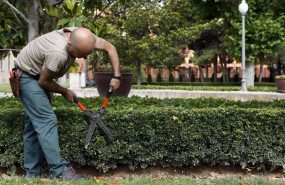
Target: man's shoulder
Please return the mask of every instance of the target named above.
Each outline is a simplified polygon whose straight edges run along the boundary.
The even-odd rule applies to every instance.
[[[66,51],[61,49],[53,48],[55,49],[52,49],[46,52],[45,55],[46,57],[50,57],[55,58],[60,61],[62,60],[66,60],[68,57],[68,55]]]

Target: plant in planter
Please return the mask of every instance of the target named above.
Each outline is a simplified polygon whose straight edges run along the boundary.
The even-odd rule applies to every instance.
[[[106,64],[108,65],[101,65],[94,68],[94,76],[96,84],[97,89],[100,96],[106,96],[107,93],[109,89],[109,83],[113,76],[112,68],[110,64]],[[128,95],[130,91],[133,80],[133,73],[129,72],[130,71],[127,66],[121,66],[121,76],[122,74],[121,84],[119,88],[115,93],[112,93],[112,96],[128,96]]]
[[[76,73],[79,66],[79,64],[78,63],[74,61],[72,65],[71,66],[71,71],[74,75]]]
[[[284,93],[285,93],[285,75],[279,75],[275,76],[275,83],[277,88],[277,92]]]

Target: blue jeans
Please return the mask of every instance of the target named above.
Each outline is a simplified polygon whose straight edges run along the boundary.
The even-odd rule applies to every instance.
[[[26,176],[31,177],[39,175],[43,171],[42,166],[42,161],[45,156],[51,174],[55,176],[59,174],[64,171],[67,165],[67,161],[60,156],[59,148],[58,133],[57,120],[56,116],[53,111],[50,102],[50,93],[44,89],[39,85],[37,80],[32,76],[23,72],[19,82],[20,90],[20,98],[24,107],[25,111],[25,122],[23,138],[24,144],[24,167],[26,171]]]

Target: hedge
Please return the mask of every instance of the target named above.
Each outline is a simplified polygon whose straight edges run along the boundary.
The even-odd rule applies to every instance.
[[[133,109],[107,109],[102,119],[112,132],[116,140],[114,145],[108,143],[102,132],[97,128],[87,151],[84,147],[84,139],[90,120],[84,113],[77,108],[66,106],[56,106],[55,111],[58,119],[61,154],[71,163],[80,166],[90,166],[105,172],[122,164],[128,165],[130,169],[145,168],[149,166],[180,167],[187,165],[197,166],[202,164],[211,165],[238,165],[243,168],[251,166],[262,166],[267,165],[271,166],[284,167],[285,161],[285,122],[284,109],[280,108],[263,109],[259,108],[238,108],[234,106],[214,108],[191,108],[159,106]],[[0,110],[0,167],[10,167],[23,164],[23,153],[22,134],[24,118],[24,112],[22,108],[9,108]]]

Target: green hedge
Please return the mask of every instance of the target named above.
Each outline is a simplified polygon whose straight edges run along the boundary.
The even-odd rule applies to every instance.
[[[143,109],[147,109],[151,107],[172,107],[188,109],[195,108],[246,108],[275,109],[285,109],[285,100],[276,100],[272,102],[258,101],[255,100],[243,102],[241,101],[233,101],[224,99],[200,98],[195,99],[175,98],[170,98],[160,99],[148,97],[143,98],[136,96],[130,98],[122,97],[111,97],[108,103],[107,111],[118,110],[126,110]],[[103,103],[105,98],[103,97],[94,97],[90,98],[78,98],[87,109],[94,109],[95,112]],[[3,109],[12,108],[24,108],[19,100],[20,99],[10,98],[0,98],[0,107]],[[52,102],[53,109],[62,108],[70,108],[76,110],[77,106],[74,104],[67,102],[64,98],[60,96],[56,96]]]
[[[120,107],[124,107],[132,104],[124,105],[124,101],[139,100],[138,96],[133,98],[112,98],[102,119],[110,129],[116,139],[115,144],[109,144],[101,131],[97,129],[87,150],[84,149],[84,141],[89,122],[88,117],[73,104],[62,104],[58,99],[54,108],[58,119],[60,144],[62,156],[72,163],[81,166],[92,166],[105,172],[122,164],[126,164],[132,169],[150,166],[159,166],[166,167],[170,166],[179,167],[186,165],[239,165],[244,168],[249,166],[270,165],[283,167],[285,163],[285,115],[285,111],[282,107],[284,102],[274,108],[240,108],[236,105],[214,108],[186,108],[182,106],[146,106],[143,99],[136,104],[143,104],[140,108],[129,107],[125,109],[111,108],[111,105],[121,103]],[[23,108],[9,107],[0,109],[0,166],[7,167],[22,164],[23,160],[23,153],[22,134],[24,118]],[[81,99],[85,104],[93,99]],[[156,98],[150,102],[159,101]],[[93,112],[99,106],[94,106]],[[100,100],[96,103],[101,104]]]

